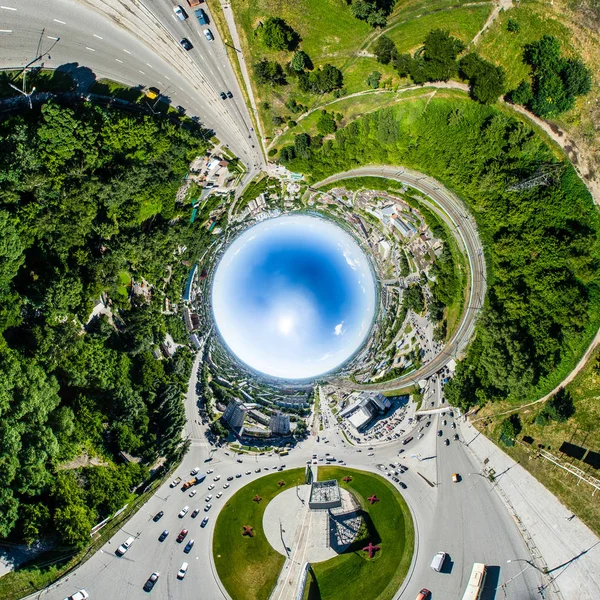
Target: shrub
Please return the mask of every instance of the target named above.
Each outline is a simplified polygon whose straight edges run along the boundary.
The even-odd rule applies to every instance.
[[[520,27],[519,23],[515,20],[511,18],[511,19],[508,20],[507,25],[507,29],[509,32],[516,33],[520,31]]]
[[[381,78],[381,73],[376,71],[374,71],[368,76],[367,81],[367,85],[373,89],[377,89],[379,86]]]
[[[312,70],[314,67],[307,53],[301,50],[294,53],[291,63],[291,68],[296,72],[301,72],[305,70]]]
[[[297,33],[282,19],[278,17],[268,17],[264,23],[257,29],[264,45],[268,48],[274,50],[293,50],[298,44],[300,39]]]
[[[287,82],[281,65],[275,61],[268,61],[266,58],[253,65],[254,72],[258,82],[260,84],[285,85]]]

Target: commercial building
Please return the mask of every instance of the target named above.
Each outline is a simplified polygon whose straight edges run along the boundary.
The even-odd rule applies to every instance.
[[[391,405],[391,401],[380,393],[376,394],[365,392],[360,395],[358,401],[343,409],[339,414],[341,418],[346,418],[350,424],[352,424],[357,431],[364,430],[377,414],[383,414]]]
[[[271,416],[269,427],[272,434],[279,435],[288,435],[290,432],[290,416],[279,413]]]

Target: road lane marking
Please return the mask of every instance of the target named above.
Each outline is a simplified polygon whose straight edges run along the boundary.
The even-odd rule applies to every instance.
[[[168,76],[164,75],[162,76],[166,77],[164,78],[170,81],[170,78]]]
[[[123,49],[124,52],[128,54],[131,54],[131,52],[126,49]]]
[[[57,19],[53,19],[53,21],[61,24],[66,24],[65,22]]]
[[[146,63],[146,67],[147,66],[151,68],[153,68],[152,65],[151,65],[148,63]]]
[[[123,61],[117,58],[115,60],[120,63],[123,64]]]
[[[146,73],[140,70],[138,70],[140,74],[141,73],[142,75],[146,75],[144,74]]]
[[[57,41],[59,40],[59,38],[54,36],[47,36],[48,39],[51,39]]]
[[[101,40],[104,38],[96,34],[93,34],[94,37]]]
[[[11,33],[14,31],[12,30],[6,30],[2,29],[1,31],[0,29],[0,33]]]
[[[95,53],[95,49],[86,46],[85,48],[90,51],[94,51]]]
[[[0,5],[0,8],[6,10],[17,11],[17,9],[16,8],[2,5]]]

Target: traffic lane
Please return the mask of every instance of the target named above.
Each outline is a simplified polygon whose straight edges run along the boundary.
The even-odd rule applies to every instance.
[[[74,19],[72,14],[69,21],[60,20],[46,30],[47,36],[41,36],[43,54],[51,50],[51,58],[45,57],[43,62],[46,67],[53,68],[78,61],[86,64],[95,74],[97,78],[104,77],[121,81],[130,86],[147,85],[161,85],[167,96],[172,97],[174,104],[198,107],[206,125],[217,129],[216,123],[221,122],[227,111],[215,101],[211,102],[185,83],[187,90],[180,86],[176,86],[172,83],[179,75],[166,63],[161,65],[155,54],[137,40],[116,30],[103,31],[99,18],[92,29],[99,34],[81,33],[81,25],[88,19]],[[40,31],[39,26],[29,20],[24,24],[22,14],[15,12],[12,16],[13,22],[5,25],[13,31],[9,38],[3,38],[4,46],[11,46],[3,51],[5,65],[26,64],[36,57]],[[219,127],[221,137],[232,146],[233,151],[248,145],[238,130],[225,131]],[[242,150],[246,161],[252,161],[251,156]],[[60,14],[65,19],[70,18]],[[57,43],[54,38],[60,38]]]

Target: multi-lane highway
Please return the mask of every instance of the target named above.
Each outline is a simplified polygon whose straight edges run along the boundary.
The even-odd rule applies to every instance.
[[[317,442],[315,437],[309,438],[284,458],[269,455],[246,457],[239,464],[236,456],[225,448],[218,448],[208,463],[211,448],[204,436],[205,427],[199,421],[194,375],[189,386],[186,402],[188,417],[186,432],[192,442],[191,449],[176,472],[184,481],[195,466],[215,469],[197,488],[199,493],[192,498],[179,487],[172,489],[167,481],[138,513],[134,515],[108,543],[87,562],[67,577],[32,597],[53,600],[60,600],[82,588],[87,589],[91,599],[126,600],[147,597],[142,587],[153,571],[161,574],[152,595],[157,598],[218,600],[227,597],[216,576],[212,556],[211,538],[217,514],[228,498],[250,480],[263,476],[284,462],[287,468],[304,466],[314,452],[322,456],[327,452],[346,462],[349,468],[367,469],[385,475],[380,467],[396,461],[409,468],[400,478],[407,488],[399,489],[407,501],[414,516],[417,540],[413,565],[398,597],[412,600],[424,585],[432,591],[434,600],[460,597],[474,562],[482,561],[491,567],[485,598],[528,600],[538,598],[539,574],[532,568],[520,573],[522,566],[513,560],[528,558],[527,550],[511,517],[471,456],[463,441],[455,442],[452,436],[457,430],[462,439],[460,422],[456,431],[449,426],[454,419],[448,415],[434,415],[430,426],[424,429],[425,436],[406,445],[396,442],[378,445],[370,452],[365,445],[360,452],[337,435],[329,435],[329,443]],[[445,573],[435,573],[428,567],[434,555],[441,550],[450,554]],[[115,550],[129,535],[137,538],[123,557],[116,557]],[[177,580],[177,571],[185,560],[190,565],[184,581]],[[439,382],[431,382],[435,404],[441,407]],[[186,539],[181,545],[174,540],[182,528],[190,530]],[[213,494],[211,511],[203,512],[207,493]],[[196,541],[190,554],[184,554],[183,549],[190,538]],[[177,514],[186,504],[191,508],[181,520]],[[165,511],[162,519],[155,523],[151,518],[160,510]],[[157,539],[165,528],[170,535],[161,543]],[[460,473],[460,483],[452,483],[452,473]],[[209,516],[208,525],[203,529],[200,524],[204,515]],[[196,506],[202,510],[193,520],[191,513]],[[223,492],[221,499],[214,498],[219,491]],[[443,445],[446,438],[450,439],[449,446]],[[415,424],[415,431],[424,425]]]
[[[442,352],[418,370],[399,378],[376,384],[358,385],[349,381],[341,381],[335,382],[346,388],[384,391],[397,389],[405,385],[410,385],[431,376],[448,363],[449,359],[458,357],[466,348],[474,332],[477,316],[483,305],[486,288],[486,264],[475,221],[464,205],[462,201],[436,181],[421,173],[402,167],[380,166],[365,166],[331,176],[311,187],[315,188],[353,177],[381,177],[401,182],[422,191],[427,197],[420,200],[438,215],[450,229],[467,260],[468,271],[465,304],[461,320],[456,330]]]
[[[73,71],[79,65],[78,77],[86,90],[91,78],[109,78],[134,87],[156,87],[175,105],[182,105],[189,115],[196,115],[206,127],[213,129],[218,137],[243,161],[251,176],[265,168],[265,161],[244,100],[226,53],[226,48],[214,24],[200,26],[192,10],[187,10],[188,18],[182,22],[173,11],[176,2],[157,0],[79,0],[6,0],[0,7],[0,68],[18,68],[30,64]],[[185,37],[194,45],[190,51],[184,50],[178,41]],[[234,98],[222,100],[219,94],[230,90]],[[208,27],[215,39],[210,43],[203,32]],[[207,5],[203,4],[204,10],[210,15]]]

